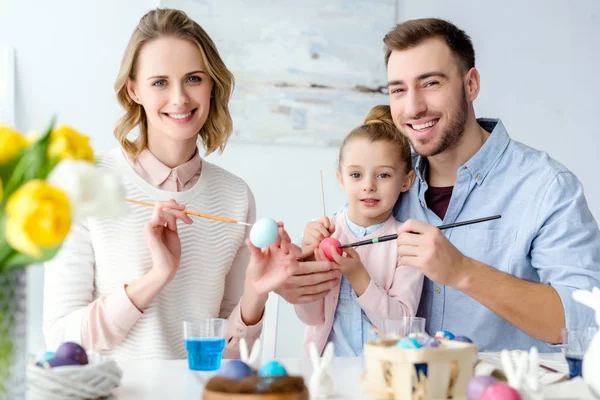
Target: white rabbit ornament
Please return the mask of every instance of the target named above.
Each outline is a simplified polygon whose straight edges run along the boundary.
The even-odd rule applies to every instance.
[[[582,373],[583,379],[588,386],[594,391],[597,396],[600,396],[600,329],[592,339],[584,356],[582,366]],[[575,300],[591,308],[595,311],[596,326],[600,327],[600,288],[594,287],[592,291],[580,290],[574,291],[572,295]]]
[[[327,344],[322,358],[319,357],[315,343],[311,341],[309,348],[310,356],[313,368],[313,373],[310,378],[309,387],[311,398],[318,398],[325,399],[330,397],[333,392],[333,381],[331,375],[331,365],[334,352],[334,346],[331,342]]]
[[[506,376],[508,385],[520,392],[521,396],[523,400],[543,400],[544,398],[541,388],[538,372],[539,368],[539,353],[537,347],[532,347],[530,352],[517,350],[513,351],[503,350],[501,353],[501,358],[502,368]]]
[[[261,344],[258,338],[254,343],[250,355],[248,352],[248,348],[246,340],[242,338],[239,343],[240,355],[241,360],[252,368],[256,370],[260,368],[260,358]]]

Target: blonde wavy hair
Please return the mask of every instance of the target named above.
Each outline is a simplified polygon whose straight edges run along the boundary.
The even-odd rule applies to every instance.
[[[368,138],[371,142],[382,141],[386,141],[391,143],[397,147],[400,160],[406,165],[406,173],[412,169],[412,160],[410,143],[406,137],[398,130],[393,121],[389,105],[376,105],[370,110],[365,118],[363,125],[355,128],[346,136],[340,147],[338,162],[338,169],[341,169],[343,153],[344,147],[351,141],[357,138]]]
[[[160,37],[173,37],[189,41],[198,46],[208,73],[213,81],[213,93],[207,120],[198,133],[207,155],[217,150],[223,151],[233,130],[233,125],[228,106],[234,86],[234,77],[224,64],[213,41],[201,26],[187,16],[183,11],[172,9],[155,9],[144,15],[133,33],[124,54],[117,79],[114,86],[119,102],[125,110],[125,114],[117,123],[114,131],[114,135],[128,155],[135,159],[147,145],[147,119],[143,107],[135,102],[130,96],[127,89],[127,81],[136,79],[138,55],[143,45]],[[139,135],[133,142],[126,137],[135,127],[139,127]]]

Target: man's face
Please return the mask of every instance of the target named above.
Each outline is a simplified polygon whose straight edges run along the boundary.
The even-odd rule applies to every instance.
[[[413,48],[401,51],[393,51],[390,56],[387,67],[391,111],[395,123],[399,129],[410,141],[416,152],[423,156],[434,156],[456,147],[461,141],[467,120],[469,104],[465,92],[464,75],[457,59],[442,39],[433,38],[425,41]]]

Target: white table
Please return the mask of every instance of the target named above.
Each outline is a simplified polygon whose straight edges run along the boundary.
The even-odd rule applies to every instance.
[[[187,360],[140,360],[127,362],[121,365],[124,371],[123,379],[120,386],[114,393],[114,398],[121,400],[137,399],[154,400],[173,399],[200,400],[205,383],[214,373],[199,373],[188,370]],[[352,358],[334,358],[333,362],[332,371],[334,382],[334,399],[369,399],[368,395],[362,392],[360,377],[364,370],[364,363],[362,357]],[[308,384],[312,368],[308,359],[280,359],[290,374],[303,376]],[[541,363],[563,372],[568,370],[566,363],[560,353],[540,354]],[[574,384],[567,391],[574,397],[561,397],[575,399],[594,399],[576,382],[570,381]],[[482,353],[482,357],[492,363],[497,359],[497,353]]]

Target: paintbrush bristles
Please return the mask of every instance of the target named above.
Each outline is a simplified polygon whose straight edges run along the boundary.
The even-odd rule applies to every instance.
[[[323,179],[322,170],[320,170],[320,184],[321,190],[322,206],[323,216],[327,217],[326,211],[324,193],[324,188]]]

